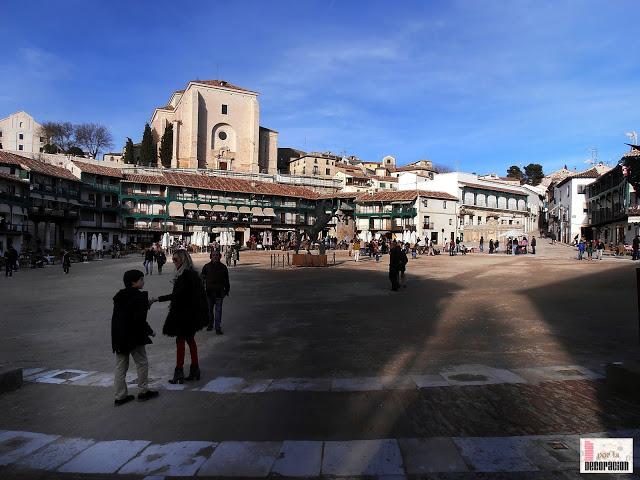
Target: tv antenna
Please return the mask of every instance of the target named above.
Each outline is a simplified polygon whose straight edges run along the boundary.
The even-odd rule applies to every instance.
[[[636,145],[638,144],[638,135],[636,131],[626,132],[625,134],[635,146]]]

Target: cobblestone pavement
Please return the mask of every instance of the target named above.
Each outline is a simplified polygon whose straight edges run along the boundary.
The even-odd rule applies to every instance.
[[[21,272],[3,283],[2,295],[7,297],[0,348],[0,366],[24,368],[28,381],[20,390],[0,395],[0,477],[12,478],[78,478],[143,478],[147,475],[251,476],[367,476],[439,478],[577,478],[577,443],[580,436],[625,435],[639,439],[640,405],[636,399],[618,396],[607,389],[602,377],[605,363],[637,357],[637,328],[634,263],[626,259],[607,258],[599,262],[575,261],[573,248],[541,243],[538,256],[485,255],[422,257],[409,263],[407,289],[390,293],[384,265],[367,258],[357,264],[338,251],[335,267],[323,269],[270,268],[270,252],[243,253],[240,266],[231,269],[232,292],[224,305],[224,336],[197,334],[203,377],[200,381],[175,387],[165,382],[173,369],[174,341],[159,335],[148,349],[154,386],[162,389],[159,399],[113,408],[111,391],[113,361],[109,341],[110,300],[125,269],[140,267],[141,258],[74,264],[70,276],[62,276],[57,266]],[[170,291],[171,267],[162,275],[147,276],[146,287],[153,296]],[[166,309],[153,306],[148,320],[160,332]],[[206,261],[203,255],[194,257],[199,267]],[[131,391],[135,393],[134,374],[130,372]],[[556,452],[549,442],[565,445]]]

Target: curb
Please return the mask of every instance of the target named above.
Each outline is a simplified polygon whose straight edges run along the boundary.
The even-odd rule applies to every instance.
[[[16,369],[4,369],[0,370],[0,394],[8,392],[19,389],[23,383],[23,373],[21,368]]]

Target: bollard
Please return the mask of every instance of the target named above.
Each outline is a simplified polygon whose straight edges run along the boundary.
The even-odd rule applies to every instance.
[[[335,252],[333,252],[333,266],[337,265],[336,264],[336,259]]]
[[[287,266],[291,266],[290,259],[290,255],[288,251],[287,253]]]

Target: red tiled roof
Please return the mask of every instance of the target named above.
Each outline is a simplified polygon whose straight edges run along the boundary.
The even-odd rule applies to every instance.
[[[80,180],[69,171],[63,168],[52,165],[36,160],[4,151],[0,151],[0,164],[16,165],[28,170],[50,176],[79,182]]]
[[[22,179],[20,178],[5,172],[0,171],[0,178],[7,180],[13,181],[17,183],[28,183],[30,182],[26,179]]]
[[[379,179],[377,180],[383,181],[394,182],[398,182],[398,178],[397,177],[385,176],[374,176],[371,178]]]
[[[600,175],[595,167],[592,168],[569,176],[568,176],[559,182],[556,186],[559,187],[573,179],[597,179]]]
[[[410,165],[406,165],[408,166],[397,167],[393,170],[397,172],[412,171],[425,171],[434,172],[436,171],[432,168],[428,168],[430,167],[416,165],[412,166]]]
[[[507,193],[517,194],[526,196],[528,194],[519,190],[511,189],[500,186],[489,185],[485,184],[479,184],[467,182],[460,182],[460,184],[474,188],[496,191]]]
[[[215,80],[192,80],[188,83],[194,83],[211,86],[221,87],[250,93],[257,93],[252,91],[238,86],[222,80],[213,79]]]
[[[398,201],[414,201],[418,196],[430,198],[435,198],[454,201],[459,199],[456,197],[445,192],[418,190],[407,190],[405,191],[384,191],[380,192],[359,194],[355,201],[362,202]]]
[[[75,160],[71,162],[76,166],[83,172],[92,174],[96,175],[100,175],[118,178],[123,178],[122,170],[119,168],[102,166]]]
[[[124,181],[128,182],[154,184],[211,190],[229,192],[284,196],[309,199],[317,199],[319,194],[305,187],[294,186],[233,178],[170,172],[164,172],[159,175],[148,175],[124,173]]]

